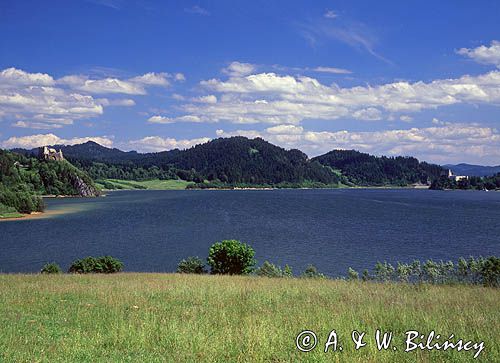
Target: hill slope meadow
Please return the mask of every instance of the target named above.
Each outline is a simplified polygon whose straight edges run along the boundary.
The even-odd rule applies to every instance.
[[[378,362],[382,361],[405,362],[468,362],[473,360],[474,351],[425,351],[418,349],[405,353],[405,331],[415,330],[427,335],[433,330],[444,340],[452,334],[459,339],[485,342],[477,361],[500,362],[500,328],[499,289],[471,286],[441,286],[369,283],[306,279],[278,279],[231,276],[123,273],[114,275],[0,275],[0,361],[13,362],[286,362],[294,361],[315,362]],[[318,338],[318,345],[312,352],[304,353],[296,348],[296,336],[305,329],[313,330]],[[398,349],[377,350],[374,337],[376,329],[393,332],[393,345]],[[329,334],[335,328],[342,350],[324,352],[324,346]],[[366,346],[355,351],[351,336],[351,330],[366,331]]]

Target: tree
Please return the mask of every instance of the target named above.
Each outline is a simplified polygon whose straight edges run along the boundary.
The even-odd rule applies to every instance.
[[[283,276],[289,278],[293,277],[293,275],[292,268],[287,264],[286,264],[283,270]]]
[[[368,281],[372,278],[371,277],[368,270],[366,269],[364,269],[362,275],[362,281]]]
[[[40,273],[45,274],[58,274],[62,273],[62,271],[59,265],[54,262],[55,263],[48,263],[43,266],[40,272]]]
[[[311,265],[308,265],[304,272],[301,275],[302,278],[326,278],[324,274],[320,273],[314,265],[310,264]]]
[[[394,274],[395,270],[393,266],[390,263],[384,262],[385,263],[377,262],[375,266],[375,275],[378,281],[386,282],[391,280]]]
[[[261,267],[256,270],[256,274],[259,276],[275,278],[276,277],[284,277],[284,274],[280,267],[273,264],[267,261],[265,261]]]
[[[358,280],[359,278],[359,273],[355,270],[350,267],[348,269],[348,280]]]
[[[198,257],[192,257],[192,256],[185,259],[181,260],[178,265],[177,270],[178,273],[197,274],[202,274],[206,273],[205,266],[202,260]]]
[[[71,265],[68,272],[73,273],[113,273],[118,272],[122,270],[124,265],[121,261],[111,256],[93,257],[90,256],[85,258],[74,261]]]
[[[207,261],[211,269],[211,274],[224,274],[235,275],[248,274],[252,272],[256,262],[254,259],[255,252],[251,246],[236,240],[224,240],[215,243],[210,247]]]
[[[486,259],[485,259],[483,263],[480,271],[483,283],[485,286],[500,287],[500,258],[492,256]]]

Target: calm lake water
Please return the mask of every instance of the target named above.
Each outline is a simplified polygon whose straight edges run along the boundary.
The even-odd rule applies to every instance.
[[[409,262],[415,259],[456,260],[459,256],[500,255],[500,192],[449,192],[418,190],[360,190],[195,191],[126,191],[112,192],[106,198],[88,199],[47,199],[48,211],[56,213],[49,218],[0,222],[0,270],[4,272],[37,272],[44,263],[54,261],[66,269],[72,260],[90,255],[112,255],[124,261],[127,271],[174,271],[179,260],[195,254],[205,259],[209,247],[214,241],[225,239],[239,239],[252,245],[256,251],[256,258],[261,263],[266,260],[282,265],[289,263],[296,274],[313,262],[320,271],[332,276],[345,275],[349,266],[359,270],[373,267],[377,261]]]

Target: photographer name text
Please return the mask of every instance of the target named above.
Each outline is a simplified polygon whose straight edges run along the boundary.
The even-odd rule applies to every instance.
[[[453,334],[449,335],[443,340],[441,335],[437,333],[433,330],[428,333],[421,333],[415,330],[409,330],[404,333],[404,341],[402,347],[397,346],[394,344],[394,336],[393,332],[387,332],[377,329],[374,335],[370,335],[362,331],[353,330],[351,333],[351,338],[348,343],[353,345],[354,349],[358,350],[362,349],[373,342],[379,351],[386,350],[391,350],[396,351],[402,348],[406,353],[420,350],[425,351],[443,351],[454,350],[464,352],[470,352],[475,360],[484,349],[484,341],[476,342],[469,340],[458,338]],[[316,349],[322,349],[324,353],[331,351],[336,352],[340,352],[344,349],[338,337],[336,330],[332,330],[326,337],[324,344],[321,344],[316,333],[311,330],[304,330],[297,335],[295,341],[297,349],[303,352],[310,352]]]

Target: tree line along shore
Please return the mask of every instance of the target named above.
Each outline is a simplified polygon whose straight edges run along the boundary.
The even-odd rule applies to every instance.
[[[336,277],[341,279],[382,282],[393,282],[423,284],[457,284],[482,285],[490,287],[500,287],[500,257],[492,256],[486,258],[480,257],[459,258],[457,262],[428,260],[424,262],[417,260],[410,263],[397,263],[396,267],[387,262],[377,262],[372,270],[365,269],[360,273],[352,268],[348,269],[346,276]],[[190,274],[237,275],[252,275],[273,278],[291,278],[295,277],[324,279],[329,277],[319,271],[314,265],[310,265],[299,275],[295,275],[288,264],[283,268],[268,261],[257,267],[257,262],[254,258],[255,252],[251,246],[238,240],[224,240],[214,243],[209,249],[206,263],[200,258],[196,256],[187,257],[179,262],[176,272]],[[114,273],[122,271],[125,263],[111,256],[89,257],[76,260],[71,264],[68,270],[69,273]],[[41,270],[41,274],[59,274],[63,271],[57,263],[53,262],[44,265]]]

